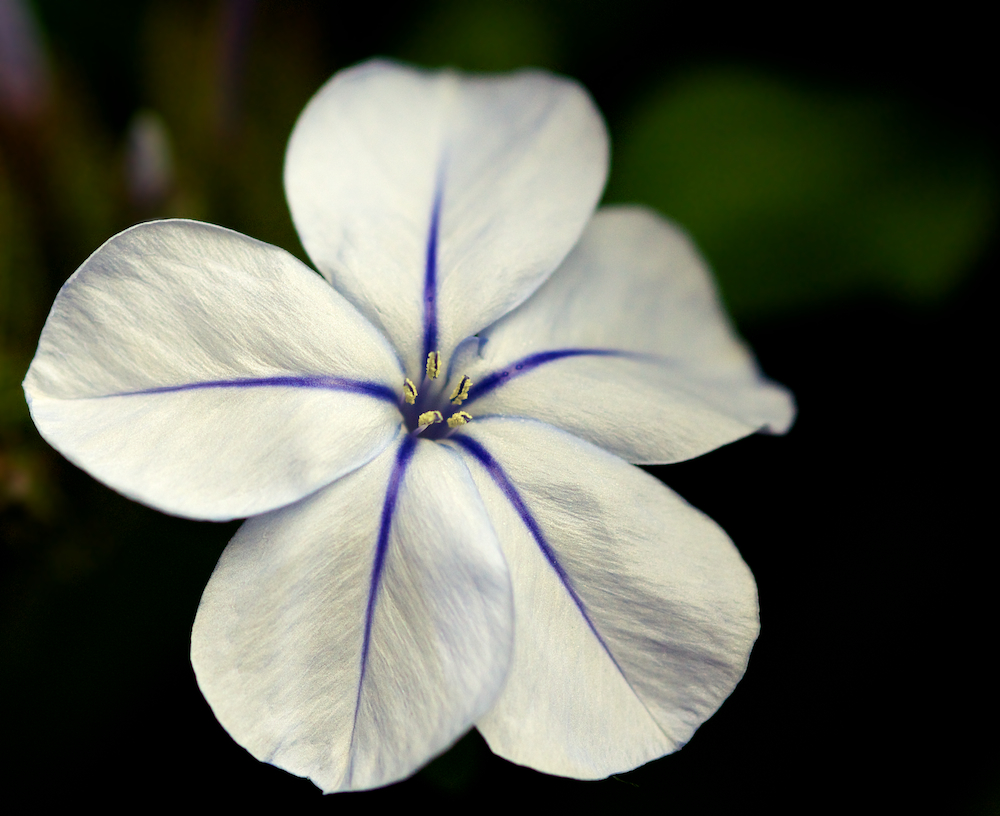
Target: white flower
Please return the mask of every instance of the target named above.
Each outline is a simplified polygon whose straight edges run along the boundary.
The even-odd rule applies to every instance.
[[[199,684],[225,729],[255,756],[310,779],[326,791],[371,788],[408,776],[475,724],[498,755],[549,773],[592,779],[634,767],[681,747],[740,680],[759,627],[754,578],[721,528],[631,463],[665,463],[690,458],[760,429],[783,433],[795,412],[788,393],[763,378],[723,315],[704,265],[683,233],[640,207],[593,211],[607,175],[607,137],[588,94],[570,81],[532,70],[498,77],[462,77],[371,61],[336,75],[307,106],[290,140],[284,179],[295,225],[325,281],[284,251],[218,227],[187,221],[144,223],[108,240],[65,284],[54,305],[24,384],[32,415],[43,436],[73,462],[125,495],[170,513],[201,519],[249,518],[226,549],[204,593],[192,634],[192,657]]]

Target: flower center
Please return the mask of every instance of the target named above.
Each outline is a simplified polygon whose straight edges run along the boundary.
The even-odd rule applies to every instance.
[[[411,435],[420,435],[426,439],[437,439],[446,437],[456,428],[469,422],[473,417],[468,413],[457,409],[468,397],[472,382],[468,376],[463,375],[445,400],[445,383],[437,382],[440,371],[439,352],[433,351],[428,354],[425,374],[419,390],[410,378],[406,378],[403,387],[403,402],[400,407],[407,429]]]

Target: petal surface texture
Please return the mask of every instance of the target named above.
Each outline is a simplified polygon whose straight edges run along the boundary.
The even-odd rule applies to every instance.
[[[538,418],[569,430],[636,463],[668,463],[694,457],[760,429],[784,433],[796,412],[789,392],[760,375],[751,353],[736,336],[720,304],[706,266],[685,234],[657,214],[639,207],[616,207],[599,210],[568,259],[529,300],[480,334],[479,358],[466,352],[453,370],[470,376],[474,383],[466,409],[475,416],[495,414]]]
[[[397,435],[401,419],[396,402],[402,374],[393,350],[376,329],[314,272],[282,250],[219,227],[188,221],[162,221],[137,226],[107,241],[63,286],[50,313],[24,384],[33,419],[44,437],[71,461],[125,495],[170,513],[204,519],[239,518],[291,503],[377,456]]]
[[[467,731],[494,701],[504,681],[512,640],[512,599],[508,573],[494,532],[462,458],[443,446],[406,439],[366,466],[294,506],[246,521],[224,552],[201,600],[192,635],[192,659],[199,685],[225,729],[257,758],[309,778],[326,792],[375,788],[408,776]]]
[[[439,350],[445,359],[456,345],[522,302],[556,268],[578,239],[601,193],[607,172],[608,142],[602,119],[587,93],[575,82],[538,71],[522,71],[497,77],[460,76],[450,71],[428,72],[373,60],[337,74],[309,103],[294,129],[286,155],[285,184],[293,219],[310,257],[333,284],[391,339],[403,358],[409,377],[422,374],[427,351]]]
[[[501,541],[514,588],[516,642],[509,677],[496,706],[476,724],[494,752],[510,760],[548,773],[580,778],[600,778],[635,767],[681,747],[727,697],[743,674],[759,627],[754,578],[727,536],[717,525],[645,472],[567,433],[531,420],[488,419],[473,422],[449,443],[463,451]]]

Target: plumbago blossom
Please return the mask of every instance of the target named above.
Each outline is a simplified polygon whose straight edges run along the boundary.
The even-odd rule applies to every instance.
[[[180,219],[141,224],[110,239],[68,280],[56,299],[24,385],[31,412],[42,435],[69,459],[124,495],[166,512],[197,519],[248,518],[225,550],[202,597],[192,633],[192,659],[199,685],[224,728],[255,757],[314,780],[324,791],[373,788],[408,776],[475,725],[496,754],[549,773],[593,779],[630,769],[682,746],[739,682],[759,628],[754,578],[723,530],[633,463],[670,463],[694,457],[755,431],[785,432],[795,413],[788,392],[764,379],[723,313],[704,265],[684,233],[646,208],[595,208],[606,177],[609,144],[600,115],[578,84],[538,71],[467,77],[373,61],[339,73],[310,102],[291,134],[284,180],[295,226],[321,277],[282,250],[219,227]]]

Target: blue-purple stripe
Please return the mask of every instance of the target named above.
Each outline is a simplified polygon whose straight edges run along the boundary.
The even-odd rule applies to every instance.
[[[427,240],[423,297],[424,307],[423,360],[433,351],[437,350],[438,342],[437,315],[436,311],[437,285],[438,245],[440,217],[443,194],[443,173],[439,173],[439,177],[432,206],[430,223]]]
[[[463,434],[453,434],[449,440],[459,445],[474,457],[485,469],[513,507],[529,531],[546,560],[555,572],[590,629],[617,668],[621,669],[606,643],[591,619],[582,600],[572,585],[571,579],[559,561],[557,555],[548,542],[537,521],[502,467],[483,445],[476,440]]]
[[[218,388],[246,388],[279,387],[308,388],[344,391],[367,396],[395,403],[399,401],[399,396],[393,389],[379,383],[332,376],[304,376],[283,376],[205,381],[157,387],[113,394],[106,396],[122,396],[143,395]]]
[[[377,601],[399,490],[407,467],[412,458],[416,442],[416,437],[407,435],[403,440],[398,450],[387,488],[382,510],[379,530],[370,577],[363,638],[358,693],[355,710],[355,721],[360,707],[360,699],[365,676],[375,609]]]
[[[545,351],[526,356],[504,368],[492,372],[474,384],[470,390],[468,401],[471,402],[487,394],[513,379],[546,364],[571,357],[592,356],[642,357],[647,355],[613,349],[589,348],[565,348]]]

